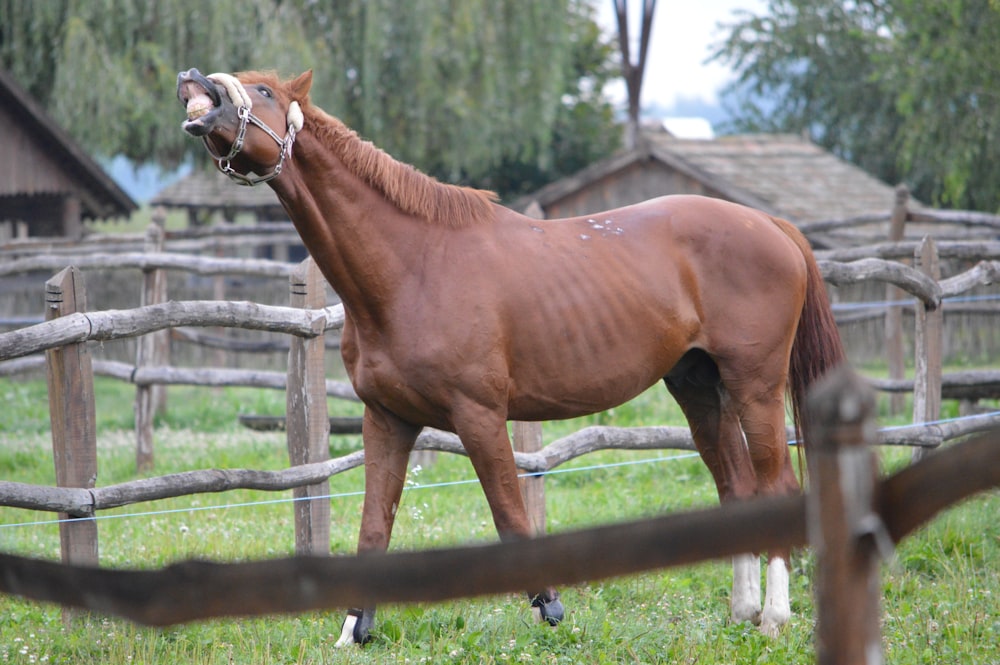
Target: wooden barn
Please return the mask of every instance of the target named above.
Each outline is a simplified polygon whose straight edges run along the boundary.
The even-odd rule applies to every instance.
[[[287,214],[274,191],[269,186],[247,187],[239,185],[210,165],[195,171],[165,188],[151,200],[151,205],[171,210],[180,210],[186,212],[189,227],[194,227],[243,222],[275,229],[283,224],[288,229],[271,244],[260,244],[255,251],[255,257],[294,262],[302,261],[308,255]],[[294,241],[289,241],[287,236],[293,237]]]
[[[846,218],[875,213],[888,213],[894,202],[894,188],[800,136],[783,134],[762,134],[727,136],[711,139],[680,139],[664,131],[646,131],[638,147],[606,158],[573,175],[551,184],[515,203],[515,208],[524,209],[536,202],[547,219],[589,214],[669,194],[698,194],[721,198],[754,207],[797,223]]]
[[[54,236],[78,238],[84,234],[83,221],[129,216],[138,206],[104,171],[4,70],[0,69],[0,207],[0,240],[29,236]]]
[[[258,222],[288,221],[288,217],[274,191],[268,186],[248,187],[239,186],[215,168],[199,169],[165,188],[150,201],[153,206],[187,211],[189,226],[205,225],[220,217],[224,222],[233,222],[240,216],[249,216]]]

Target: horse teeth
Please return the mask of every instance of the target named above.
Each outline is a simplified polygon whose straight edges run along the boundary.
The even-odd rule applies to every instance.
[[[205,115],[214,107],[210,97],[206,94],[200,94],[189,99],[186,106],[187,120],[193,120]]]

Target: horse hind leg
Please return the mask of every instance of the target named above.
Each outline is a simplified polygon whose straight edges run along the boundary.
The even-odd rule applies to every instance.
[[[696,447],[714,479],[721,502],[749,499],[754,495],[756,480],[737,414],[720,378],[716,363],[701,350],[693,350],[685,356],[663,381],[680,406],[688,421]],[[730,601],[731,618],[736,623],[747,621],[758,624],[761,618],[760,564],[758,554],[744,554],[733,557],[733,583]]]
[[[756,480],[755,493],[759,496],[783,496],[798,493],[799,485],[792,466],[785,431],[785,419],[783,393],[784,381],[778,377],[768,383],[758,374],[759,381],[733,385],[747,386],[740,394],[747,397],[740,402],[740,423],[746,438],[746,445]],[[775,637],[791,617],[789,593],[789,551],[782,549],[769,551],[766,579],[765,597],[760,620],[761,632]]]
[[[504,416],[477,404],[466,404],[461,410],[456,408],[455,424],[456,430],[468,454],[487,499],[497,531],[502,541],[510,541],[531,538],[533,534],[518,479],[516,466]],[[558,591],[550,587],[539,591],[528,591],[527,596],[535,618],[555,627],[564,619],[564,609]]]

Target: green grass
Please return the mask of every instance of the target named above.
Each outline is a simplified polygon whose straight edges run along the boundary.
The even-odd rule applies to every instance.
[[[534,624],[520,595],[506,595],[444,603],[381,606],[376,625],[376,642],[363,649],[333,650],[343,616],[340,611],[247,620],[217,620],[164,629],[146,629],[118,619],[96,618],[64,626],[59,608],[0,596],[0,663],[329,663],[678,663],[813,662],[812,556],[805,550],[793,555],[792,622],[776,641],[763,638],[751,627],[727,622],[731,567],[723,561],[562,588],[568,618],[556,629]],[[1000,494],[994,491],[952,509],[900,545],[895,561],[883,567],[883,640],[886,663],[1000,663]],[[152,568],[194,556],[231,561],[291,555],[295,545],[289,504],[246,505],[285,495],[241,491],[179,498],[107,511],[99,524],[102,566]],[[710,476],[701,461],[668,451],[636,453],[605,451],[568,463],[571,468],[644,460],[648,462],[551,475],[546,482],[549,531],[557,532],[711,505],[717,501]],[[169,413],[157,422],[155,475],[191,469],[219,467],[277,469],[288,466],[283,435],[245,431],[235,424],[240,413],[281,414],[285,395],[274,390],[169,388]],[[468,459],[442,454],[436,464],[411,474],[397,520],[393,549],[420,549],[495,540],[489,509],[476,482],[435,488],[435,484],[474,479]],[[0,381],[0,395],[8,407],[0,411],[0,478],[54,485],[44,381]],[[131,418],[132,388],[107,379],[97,379],[100,486],[135,479]],[[0,507],[0,551],[54,559],[59,557],[58,530],[49,514]],[[547,442],[587,424],[682,424],[679,412],[662,390],[654,390],[611,412],[570,423],[546,423],[544,430]],[[336,554],[352,554],[356,543],[363,481],[360,468],[332,478],[331,547]],[[333,437],[330,451],[337,456],[360,447],[359,437]],[[886,470],[905,465],[909,450],[883,450]],[[356,413],[356,406],[330,402],[337,414]]]

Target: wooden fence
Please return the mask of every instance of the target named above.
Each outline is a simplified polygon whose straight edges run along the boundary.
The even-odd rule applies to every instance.
[[[61,512],[70,519],[59,527],[64,561],[72,567],[0,555],[0,590],[118,614],[150,623],[170,623],[208,616],[281,612],[390,600],[423,600],[530,588],[538,582],[563,584],[771,547],[806,543],[805,508],[832,534],[821,542],[831,544],[846,534],[848,543],[817,553],[826,563],[818,568],[840,576],[816,585],[821,588],[818,645],[820,652],[855,643],[835,627],[864,623],[863,644],[877,644],[877,626],[869,609],[851,617],[837,616],[841,602],[823,600],[843,590],[872,603],[870,588],[851,583],[870,578],[875,547],[896,541],[947,504],[926,501],[951,500],[997,484],[995,443],[961,444],[877,485],[860,495],[876,508],[843,503],[858,498],[801,499],[731,507],[671,517],[655,524],[546,538],[524,544],[441,553],[393,554],[375,561],[348,559],[303,559],[219,567],[189,562],[159,572],[89,571],[84,575],[73,566],[99,564],[95,513],[103,509],[186,494],[244,488],[295,491],[298,497],[325,496],[328,477],[363,463],[363,452],[326,460],[326,395],[354,396],[349,386],[325,380],[321,372],[324,333],[342,326],[343,312],[315,294],[316,270],[307,264],[281,272],[291,277],[292,308],[228,302],[156,302],[130,310],[87,312],[81,272],[66,268],[46,284],[46,322],[0,335],[0,369],[46,363],[58,484],[55,488],[0,481],[0,505]],[[92,371],[97,370],[136,383],[137,393],[163,383],[253,384],[287,388],[289,470],[199,470],[97,488]],[[820,267],[829,284],[841,285],[875,279],[898,286],[918,299],[916,379],[875,382],[879,388],[897,392],[914,390],[914,426],[880,433],[874,443],[913,446],[916,451],[1000,425],[996,413],[931,425],[922,424],[937,417],[942,396],[982,397],[996,395],[1000,376],[983,372],[941,377],[940,350],[941,300],[994,280],[1000,264],[988,258],[962,274],[940,281],[935,271],[936,243],[879,248],[886,257],[905,249],[916,254],[915,266],[871,256],[844,263],[824,257]],[[141,351],[136,366],[90,360],[86,343],[146,335],[175,326],[235,326],[291,334],[288,374],[191,370],[146,365]],[[573,458],[599,449],[694,449],[686,427],[588,428],[542,447],[538,427],[515,424],[516,464],[528,474],[542,474]],[[295,501],[296,553],[329,554],[329,501]],[[849,452],[828,448],[830,457],[842,461],[825,472],[810,465],[817,496],[823,494],[821,477],[848,472],[867,479],[857,446]],[[471,554],[481,569],[484,555],[496,557],[489,580],[472,581],[456,575],[426,576],[427,565],[455,572]],[[176,268],[182,261],[156,253],[142,255],[147,293],[156,290],[155,270]],[[451,434],[429,430],[420,437],[417,448],[462,453],[461,443]],[[544,533],[543,479],[524,479],[537,532]],[[203,599],[217,584],[226,585],[228,602],[189,604],[192,593]],[[832,439],[840,443],[867,429],[853,422],[834,426]],[[274,573],[299,581],[276,592]],[[312,595],[295,592],[321,578],[325,580]],[[705,540],[706,532],[727,533],[725,544]],[[972,256],[968,247],[950,243],[943,250]],[[137,463],[152,462],[152,450],[137,449]],[[841,556],[848,546],[866,554],[860,559]],[[929,496],[914,479],[943,489]],[[234,579],[249,596],[233,599]],[[149,600],[136,602],[135,588],[148,590]],[[599,543],[614,543],[614,553],[597,551]],[[422,574],[400,585],[414,565]],[[923,502],[913,511],[904,507],[918,495]],[[838,390],[857,391],[852,378]],[[115,595],[122,588],[134,589],[127,599]],[[823,518],[825,504],[841,507]],[[45,361],[27,356],[45,350]],[[441,587],[441,578],[461,581]],[[545,562],[559,561],[558,571]]]
[[[810,396],[808,416],[815,439],[809,458],[812,485],[808,495],[728,504],[721,507],[505,544],[361,557],[298,557],[258,562],[219,564],[191,560],[156,571],[98,569],[0,554],[0,591],[160,626],[214,617],[244,616],[370,606],[383,602],[433,601],[576,583],[780,547],[813,546],[817,554],[816,604],[817,608],[816,648],[819,663],[881,663],[879,558],[890,555],[896,543],[945,508],[973,494],[1000,485],[1000,440],[995,434],[956,445],[881,481],[871,449],[874,399],[870,388],[846,367],[830,377]]]
[[[264,385],[287,389],[289,455],[294,467],[284,472],[264,473],[250,470],[198,471],[100,488],[95,487],[96,468],[59,469],[60,488],[29,488],[17,483],[0,482],[0,504],[54,510],[76,517],[90,517],[99,509],[189,493],[251,487],[279,490],[315,486],[303,493],[321,493],[328,476],[362,463],[358,453],[333,461],[321,457],[329,421],[325,413],[326,395],[354,398],[350,385],[328,380],[310,370],[323,366],[323,333],[341,327],[344,313],[339,306],[323,307],[322,280],[309,261],[296,269],[291,288],[296,308],[227,302],[163,302],[130,310],[85,312],[81,272],[68,268],[47,283],[49,321],[0,335],[0,369],[17,362],[42,362],[24,357],[44,350],[47,355],[55,461],[94,459],[92,364],[85,342],[143,336],[175,326],[234,326],[285,333],[294,337],[287,374],[231,370],[198,370],[99,362],[97,369],[137,384],[137,467],[147,470],[153,464],[151,396],[146,391],[154,385],[179,382],[218,385]],[[918,298],[919,308],[915,380],[874,383],[891,391],[913,390],[915,427],[882,433],[881,443],[913,446],[916,452],[995,425],[1000,417],[993,413],[942,425],[920,425],[938,419],[941,397],[952,391],[975,397],[995,395],[1000,377],[993,373],[967,374],[942,377],[939,348],[941,299],[992,279],[998,267],[995,261],[982,261],[967,272],[939,282],[934,278],[935,243],[926,238],[919,250],[921,260],[916,267],[875,257],[844,263],[822,260],[820,268],[830,284],[849,284],[873,279],[897,285]],[[694,449],[687,428],[588,428],[542,448],[538,425],[516,423],[514,430],[517,466],[528,474],[542,474],[573,458],[600,449]],[[545,521],[543,477],[524,478],[523,482],[536,531],[543,534]],[[463,452],[454,435],[428,430],[420,439],[417,448]],[[305,541],[323,543],[322,533],[310,536],[326,521],[303,515],[296,530]],[[79,451],[60,451],[60,439],[82,447]],[[86,539],[86,549],[96,549],[96,531]]]
[[[343,311],[337,307],[326,307],[309,285],[319,279],[314,269],[299,265],[291,287],[295,307],[275,307],[243,302],[158,302],[156,273],[165,269],[195,270],[208,274],[259,268],[242,259],[190,259],[155,251],[151,252],[126,259],[145,272],[145,305],[129,310],[86,312],[81,272],[71,267],[47,282],[46,322],[0,335],[0,374],[15,368],[45,363],[49,382],[54,454],[60,488],[40,487],[0,481],[0,505],[56,511],[72,518],[60,528],[64,562],[79,564],[97,564],[97,530],[92,518],[98,510],[167,497],[242,488],[277,490],[295,489],[299,496],[324,496],[328,477],[363,463],[362,452],[326,460],[326,396],[354,397],[348,385],[329,381],[309,368],[322,367],[323,334],[342,325]],[[137,465],[152,465],[152,447],[143,448],[143,431],[151,432],[151,412],[156,400],[150,389],[165,383],[239,384],[287,388],[290,469],[271,472],[235,469],[194,471],[97,488],[92,375],[96,370],[137,384]],[[875,382],[876,387],[893,392],[914,391],[914,426],[879,433],[877,443],[913,446],[916,451],[1000,425],[996,413],[933,425],[922,424],[938,418],[941,396],[974,399],[999,395],[1000,375],[988,371],[942,376],[940,349],[942,300],[993,280],[1000,268],[998,248],[982,243],[947,243],[939,249],[930,238],[920,243],[892,243],[875,248],[879,258],[868,256],[845,263],[828,257],[849,258],[847,250],[821,255],[820,266],[826,280],[834,286],[876,280],[897,286],[917,298],[916,379]],[[180,369],[158,365],[156,354],[140,347],[136,366],[89,359],[86,342],[146,336],[176,326],[240,327],[290,334],[288,373]],[[600,449],[694,449],[687,428],[588,428],[542,447],[540,431],[534,424],[514,424],[516,463],[527,474],[542,474],[575,457]],[[296,501],[296,552],[329,554],[328,501]],[[537,533],[545,533],[543,478],[525,478],[524,483]],[[428,429],[418,440],[418,449],[464,452],[456,437]],[[935,270],[939,254],[980,261],[972,269],[942,281]],[[278,276],[292,276],[293,268],[260,264]],[[906,251],[915,255],[915,266],[881,257],[902,257]],[[87,265],[99,266],[107,257],[89,257]],[[45,361],[28,356],[45,350]]]

